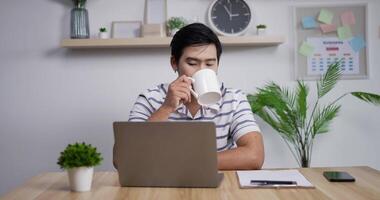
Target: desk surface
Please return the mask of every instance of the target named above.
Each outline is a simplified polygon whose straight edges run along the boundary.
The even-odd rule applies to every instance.
[[[23,185],[5,195],[0,199],[52,199],[56,200],[61,199],[163,199],[167,200],[188,199],[237,199],[242,200],[247,199],[251,199],[259,200],[264,199],[279,200],[284,199],[299,200],[319,199],[317,200],[334,199],[348,200],[346,199],[361,200],[380,199],[380,172],[374,169],[367,167],[343,167],[339,168],[304,168],[298,170],[316,187],[313,189],[240,189],[238,184],[236,175],[234,171],[224,171],[225,177],[220,187],[216,189],[196,188],[145,188],[119,187],[117,173],[113,172],[96,172],[94,176],[93,184],[91,192],[77,193],[70,192],[66,173],[62,172],[44,173],[32,178]],[[347,171],[356,178],[356,182],[352,183],[330,183],[323,177],[322,172],[326,170],[340,170]]]

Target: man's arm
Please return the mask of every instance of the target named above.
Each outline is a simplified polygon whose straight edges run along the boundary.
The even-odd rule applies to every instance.
[[[186,103],[191,101],[191,95],[190,93],[191,81],[184,75],[178,78],[169,85],[167,95],[163,104],[160,108],[149,117],[147,121],[167,121],[170,114],[174,112],[179,104],[182,103]]]
[[[248,170],[261,169],[264,161],[264,148],[262,136],[260,132],[249,132],[241,137],[237,142],[237,148],[232,149],[221,152],[218,153],[218,169],[223,170],[227,170],[246,169]]]

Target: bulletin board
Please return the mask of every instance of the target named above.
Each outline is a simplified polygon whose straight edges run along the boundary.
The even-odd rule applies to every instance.
[[[353,4],[331,4],[323,5],[319,4],[311,5],[293,5],[293,28],[294,32],[295,78],[305,80],[314,80],[319,79],[326,70],[328,66],[338,60],[342,61],[341,69],[342,73],[342,79],[366,79],[369,77],[368,66],[368,16],[366,3],[357,3]]]

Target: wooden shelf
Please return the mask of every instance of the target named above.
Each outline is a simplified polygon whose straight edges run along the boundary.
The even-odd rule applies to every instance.
[[[64,39],[61,43],[61,47],[73,49],[82,48],[162,48],[169,47],[170,42],[172,38],[168,37],[148,37],[144,38],[139,38],[117,39]],[[252,36],[230,37],[226,37],[220,36],[219,38],[224,46],[253,46],[275,46],[280,44],[284,42],[285,38],[281,36]]]

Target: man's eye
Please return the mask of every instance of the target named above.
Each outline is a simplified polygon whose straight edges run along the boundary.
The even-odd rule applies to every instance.
[[[187,63],[191,66],[195,66],[197,64],[195,63]]]
[[[210,67],[214,66],[214,64],[207,64],[208,67]]]

